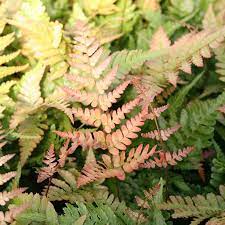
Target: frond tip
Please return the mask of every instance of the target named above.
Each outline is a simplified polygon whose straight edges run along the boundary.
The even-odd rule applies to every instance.
[[[146,133],[140,134],[143,136],[141,137],[147,138],[159,140],[162,139],[164,141],[168,140],[169,137],[178,130],[181,127],[178,123],[176,126],[169,128],[168,128],[164,130],[156,130]]]
[[[38,175],[37,182],[40,183],[49,178],[50,177],[52,177],[56,171],[57,165],[54,149],[54,147],[55,146],[51,145],[46,155],[44,160],[43,161],[46,165],[46,167],[41,168],[41,169],[38,173]]]
[[[173,166],[177,164],[177,161],[181,161],[190,153],[194,150],[194,147],[188,147],[182,150],[181,149],[176,152],[172,152],[174,153],[169,152],[159,151],[159,158],[155,157],[154,158],[154,159],[147,162],[141,165],[142,168],[149,168],[147,169],[158,167],[168,167],[166,166],[171,165]]]

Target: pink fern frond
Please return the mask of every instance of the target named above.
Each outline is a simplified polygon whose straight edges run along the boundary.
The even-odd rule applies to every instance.
[[[82,76],[78,76],[74,74],[67,74],[66,77],[67,79],[75,84],[77,89],[80,90],[87,87],[93,86],[95,81],[93,81],[95,80],[88,77]]]
[[[159,152],[159,158],[155,157],[154,158],[154,159],[147,162],[141,165],[142,168],[147,168],[164,167],[168,167],[166,166],[171,165],[173,166],[177,164],[177,161],[182,161],[183,159],[183,158],[187,157],[189,153],[191,153],[194,149],[194,147],[187,147],[182,150],[178,150],[178,152],[172,152],[174,153],[168,152],[162,152],[164,151]]]
[[[116,124],[120,124],[120,121],[123,119],[125,119],[125,114],[127,114],[131,112],[140,102],[141,98],[138,97],[133,100],[125,104],[121,107],[116,110],[114,110],[111,112],[112,118],[113,123]]]
[[[123,180],[125,179],[125,175],[123,171],[119,168],[111,169],[105,168],[99,164],[95,162],[90,162],[86,164],[85,165],[83,169],[82,168],[81,174],[78,178],[77,183],[78,188],[82,186],[98,180],[109,178],[116,177],[121,180]]]
[[[1,224],[4,224],[2,225],[9,223],[9,224],[13,224],[13,223],[17,216],[21,214],[24,211],[31,205],[29,204],[23,204],[23,205],[16,207],[9,208],[11,209],[7,211],[6,210],[5,214],[2,212],[0,212],[0,220]]]
[[[99,95],[96,93],[89,92],[85,91],[74,90],[68,87],[63,87],[63,91],[72,99],[76,101],[80,102],[85,105],[90,105],[95,108],[95,107],[99,107],[104,111],[106,111],[113,105],[111,104],[116,103],[118,98],[120,98],[123,93],[127,87],[130,83],[130,81],[125,81],[114,89],[113,91],[106,94]]]
[[[131,144],[131,140],[129,139],[133,139],[138,137],[137,133],[141,131],[140,127],[144,125],[144,122],[148,113],[146,108],[134,117],[127,121],[125,125],[122,125],[120,129],[118,129],[114,132],[112,134],[108,134],[106,137],[106,141],[109,149],[109,152],[114,155],[117,155],[119,152],[119,150],[126,150],[129,145]]]
[[[86,109],[79,108],[75,108],[71,110],[73,111],[72,112],[76,118],[78,118],[82,122],[88,125],[94,126],[95,127],[99,127],[101,126],[103,122],[105,117],[107,118],[107,124],[112,124],[109,126],[113,128],[112,122],[110,123],[111,116],[109,119],[109,115],[102,112],[101,109],[97,108],[96,109],[92,109],[84,108]]]
[[[0,158],[0,166],[2,166],[3,165],[15,156],[15,154],[8,154],[6,155],[5,155],[1,157]]]
[[[54,145],[51,145],[46,155],[45,156],[45,160],[44,158],[43,162],[46,166],[40,169],[40,172],[39,170],[38,175],[37,182],[40,183],[47,179],[51,177],[55,174],[57,168],[58,162],[57,163],[54,149]]]
[[[108,72],[103,79],[98,80],[96,83],[96,87],[99,93],[102,94],[107,90],[109,89],[109,88],[116,76],[118,68],[118,66],[115,67]]]
[[[128,173],[130,173],[134,171],[135,170],[139,169],[140,164],[142,164],[148,159],[155,154],[156,148],[157,147],[156,145],[151,149],[149,151],[149,145],[146,145],[143,149],[143,145],[141,144],[140,144],[137,149],[132,148],[129,153],[128,157],[123,165],[123,170]],[[125,155],[125,152],[124,153]]]
[[[14,171],[12,171],[4,174],[0,174],[0,185],[2,185],[10,180],[16,176],[16,172]]]
[[[169,105],[168,104],[157,108],[153,108],[153,111],[148,114],[147,118],[151,120],[152,120],[159,117],[161,114],[163,112],[168,109]]]
[[[118,100],[124,92],[125,90],[131,82],[130,80],[126,81],[125,81],[114,89],[111,93],[110,91],[107,95],[100,95],[99,98],[99,106],[103,111],[107,111],[112,105],[112,103],[116,103],[117,102],[117,98]]]
[[[19,188],[15,189],[9,192],[5,191],[4,192],[0,192],[0,205],[3,206],[9,201],[14,198],[23,193],[27,188]]]
[[[176,126],[162,130],[156,130],[146,133],[142,133],[141,136],[145,138],[155,139],[158,140],[162,139],[164,141],[168,140],[169,137],[178,130],[181,127],[178,123]]]
[[[125,118],[125,114],[130,113],[132,109],[133,109],[137,106],[140,101],[140,98],[137,98],[133,100],[124,105],[120,108],[109,113],[105,113],[101,111],[102,110],[98,108],[94,109],[90,109],[86,108],[84,109],[80,108],[76,108],[72,109],[72,112],[76,118],[78,118],[82,122],[88,125],[94,126],[95,127],[99,127],[102,125],[104,130],[106,133],[110,133],[113,128],[114,130],[115,126],[115,125],[120,124],[121,120]]]
[[[67,139],[63,146],[60,149],[59,153],[59,157],[58,162],[60,167],[63,168],[67,159],[68,156],[74,153],[74,152],[78,146],[79,145],[75,145],[75,143],[70,147],[69,148],[70,139]]]
[[[93,148],[95,149],[100,148],[105,149],[107,148],[106,143],[106,137],[105,133],[101,131],[97,131],[93,132],[88,131],[80,132],[82,131],[68,132],[55,131],[56,134],[63,138],[71,139],[75,144],[77,146],[82,146],[84,150],[85,149]]]

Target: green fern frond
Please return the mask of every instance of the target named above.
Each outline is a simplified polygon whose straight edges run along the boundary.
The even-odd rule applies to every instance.
[[[66,201],[71,203],[72,204],[77,202],[92,202],[97,199],[101,199],[105,192],[107,191],[105,187],[100,185],[96,185],[92,187],[86,187],[82,189],[78,189],[77,185],[76,180],[79,174],[78,170],[72,169],[70,170],[59,170],[58,173],[60,175],[61,179],[53,178],[51,181],[52,185],[49,187],[48,196],[49,200],[52,201]],[[42,192],[45,193],[45,191]]]
[[[70,225],[77,224],[76,221],[78,221],[81,217],[82,219],[83,225],[101,224],[118,225],[131,225],[136,223],[132,220],[127,213],[128,208],[124,205],[126,204],[120,202],[116,199],[114,199],[114,197],[115,196],[106,194],[102,201],[96,201],[95,204],[89,204],[91,203],[86,204],[77,202],[75,207],[74,206],[67,204],[67,206],[64,210],[64,215],[59,217],[60,224],[65,225]]]
[[[213,144],[216,151],[216,156],[214,159],[213,157],[211,170],[210,184],[216,188],[220,185],[224,183],[225,173],[225,156],[217,143],[214,140]]]
[[[39,63],[24,75],[20,81],[18,89],[17,101],[15,107],[15,111],[11,119],[10,124],[10,128],[15,128],[29,116],[34,111],[39,107],[40,107],[43,102],[43,100],[41,96],[40,86],[40,82],[43,76],[45,68],[41,63]]]
[[[119,51],[112,54],[112,58],[111,63],[112,67],[115,67],[117,65],[119,66],[118,70],[117,79],[121,79],[132,70],[140,68],[144,63],[148,60],[154,59],[159,57],[165,53],[164,51],[158,51],[152,52],[140,50],[121,50],[123,51]]]
[[[56,212],[52,203],[45,197],[41,197],[40,195],[36,194],[35,195],[31,193],[32,194],[24,194],[20,196],[15,200],[15,204],[18,205],[28,204],[31,206],[17,217],[16,220],[16,224],[19,225],[39,224],[42,225],[59,225],[58,216]]]
[[[15,40],[14,33],[10,33],[2,36],[0,36],[0,49],[1,53],[0,58],[0,78],[3,78],[10,75],[23,71],[28,67],[28,65],[14,66],[7,66],[3,64],[6,64],[17,57],[20,53],[20,50],[17,51],[12,53],[6,54],[4,54],[4,51],[6,47],[7,47]],[[3,31],[5,26],[5,23],[2,19],[0,22],[1,32]]]
[[[8,107],[12,108],[15,104],[15,102],[11,99],[13,98],[10,98],[8,94],[9,94],[11,87],[15,85],[19,81],[13,80],[9,80],[11,81],[4,82],[0,84],[0,106],[5,109]]]
[[[192,197],[170,196],[169,200],[167,202],[160,205],[160,208],[164,210],[173,210],[174,212],[172,216],[174,218],[193,218],[193,222],[189,225],[197,225],[201,223],[203,221],[207,219],[210,221],[206,224],[213,224],[212,221],[218,219],[222,217],[224,218],[225,206],[225,186],[220,186],[220,195],[216,195],[212,193],[207,194],[206,197],[199,195]]]
[[[47,129],[47,125],[41,123],[37,117],[31,116],[20,124],[18,128],[19,137],[20,153],[20,161],[22,166],[25,164],[28,158],[32,153],[33,151],[41,141],[44,134],[44,129]]]
[[[187,108],[182,110],[180,119],[181,129],[186,140],[189,140],[186,143],[196,147],[196,149],[201,149],[210,146],[210,144],[214,134],[214,125],[215,125],[218,114],[217,110],[220,106],[224,104],[225,100],[225,93],[220,94],[216,99],[212,100],[202,101],[198,101],[194,102],[187,107]]]

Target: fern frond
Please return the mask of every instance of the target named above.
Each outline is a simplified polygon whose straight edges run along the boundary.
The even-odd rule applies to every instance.
[[[158,131],[159,130],[155,130],[147,133],[142,133],[141,136],[145,138],[155,139],[158,140],[162,139],[164,141],[168,140],[169,137],[178,130],[181,127],[178,123],[176,126],[162,130]]]
[[[45,11],[45,8],[43,4],[40,0],[36,1],[31,1],[27,0],[23,1],[18,12],[14,15],[12,20],[8,20],[9,23],[19,28],[21,33],[22,47],[22,53],[28,57],[38,60],[43,61],[45,65],[53,65],[60,62],[64,60],[64,49],[63,45],[61,41],[62,37],[62,25],[58,21],[54,22],[50,22],[50,19]]]
[[[122,125],[120,129],[118,129],[112,133],[107,135],[106,137],[106,141],[108,146],[109,152],[114,155],[117,155],[119,152],[119,150],[126,150],[127,146],[128,146],[132,143],[130,139],[138,138],[136,137],[138,136],[136,133],[141,131],[140,127],[144,125],[144,121],[146,120],[146,116],[149,115],[145,107],[141,112],[134,117],[127,121],[125,125]]]
[[[153,160],[149,160],[149,161],[141,165],[142,168],[149,168],[147,169],[158,167],[168,167],[166,166],[171,165],[173,166],[177,164],[177,161],[181,161],[188,156],[188,154],[192,152],[195,149],[192,147],[187,147],[182,150],[178,150],[178,152],[172,152],[174,153],[168,152],[162,152],[164,151],[159,152],[159,158],[155,157],[154,158]]]
[[[220,219],[220,217],[223,217],[225,208],[225,203],[224,196],[225,190],[224,186],[220,186],[220,195],[216,195],[212,193],[207,194],[206,197],[199,195],[192,197],[170,196],[169,200],[167,202],[160,205],[160,208],[164,210],[173,210],[174,212],[172,216],[174,217],[172,218],[180,218],[182,217],[187,218],[191,217],[194,218],[191,224],[195,224],[196,225],[200,224],[204,220],[212,218],[207,224],[213,224],[213,220],[215,221]]]
[[[67,132],[55,131],[56,134],[63,138],[69,139],[73,141],[75,146],[82,146],[83,149],[87,149],[91,148],[95,149],[100,148],[105,149],[107,148],[106,143],[106,135],[105,133],[101,131],[97,131],[91,132],[87,130],[88,131],[81,132],[83,131]]]
[[[25,120],[19,125],[18,130],[19,135],[20,155],[20,160],[22,165],[24,165],[29,157],[40,142],[44,133],[43,129],[46,129],[47,127],[48,126],[42,123],[41,123],[37,117],[29,117],[29,118]]]
[[[139,168],[141,164],[145,162],[145,160],[149,159],[152,155],[154,155],[156,150],[156,146],[154,146],[149,152],[149,145],[146,145],[143,149],[143,145],[139,145],[137,149],[135,150],[134,148],[130,150],[128,156],[122,166],[124,171],[128,173],[130,173]],[[121,159],[123,156],[124,155],[121,155]]]
[[[51,185],[49,188],[48,193],[48,197],[50,201],[69,201],[72,205],[72,203],[76,203],[77,201],[82,202],[93,202],[94,200],[101,199],[106,190],[103,186],[97,185],[90,188],[88,188],[78,189],[76,180],[78,176],[78,172],[74,169],[68,170],[64,170],[60,169],[59,171],[58,169],[58,175],[59,173],[61,179],[53,178],[51,181]],[[45,189],[42,193],[46,193]]]
[[[123,105],[121,105],[123,106],[117,109],[118,110],[113,110],[111,113],[113,122],[116,124],[120,124],[120,121],[125,118],[125,114],[127,114],[131,112],[140,102],[141,100],[142,99],[138,97],[133,100]]]
[[[147,145],[143,148],[143,144],[139,145],[137,149],[132,148],[129,152],[128,156],[126,157],[125,151],[124,151],[117,155],[112,155],[112,157],[109,156],[105,154],[102,155],[103,164],[98,163],[94,161],[88,162],[86,163],[81,172],[81,174],[78,178],[77,183],[78,187],[82,186],[95,181],[99,180],[113,177],[117,177],[118,179],[123,180],[125,179],[125,173],[130,173],[138,169],[139,169],[140,165],[142,164],[153,155],[154,155],[156,150],[156,146],[155,146],[151,149],[149,149],[149,145]]]
[[[43,162],[46,166],[41,168],[41,169],[38,173],[38,175],[37,182],[40,183],[49,178],[53,176],[56,171],[57,165],[56,158],[54,150],[54,145],[51,145],[46,155],[45,156],[45,160],[44,158]]]
[[[120,124],[121,120],[125,118],[125,114],[127,114],[131,112],[138,104],[140,102],[140,98],[137,98],[125,104],[120,108],[111,112],[107,113],[102,113],[100,109],[98,108],[94,109],[90,109],[86,108],[84,110],[81,108],[73,108],[72,111],[73,115],[74,113],[75,118],[78,118],[82,122],[89,125],[97,127],[103,126],[103,128],[106,133],[110,133],[112,129],[114,129],[116,124]]]
[[[40,196],[39,194],[35,194],[35,195],[31,193],[32,194],[25,194],[21,195],[15,200],[15,204],[19,206],[22,205],[28,205],[28,206],[25,211],[21,213],[16,217],[16,221],[18,224],[22,224],[27,225],[31,223],[41,223],[51,225],[59,225],[58,216],[51,202],[44,196]]]
[[[74,100],[82,103],[87,106],[88,105],[90,105],[95,108],[96,107],[98,107],[104,111],[107,111],[112,105],[112,103],[116,103],[118,98],[120,98],[123,93],[127,87],[130,83],[130,81],[125,81],[117,87],[111,92],[110,92],[107,94],[99,95],[95,93],[89,93],[85,91],[79,91],[73,90],[67,87],[64,87],[63,89],[67,94],[69,96]]]
[[[30,105],[36,105],[40,104],[40,101],[42,104],[42,101],[40,89],[40,85],[39,85],[44,73],[45,67],[40,63],[33,68],[33,69],[28,72],[23,76],[19,86],[19,89],[18,100],[22,102],[23,103]]]
[[[2,166],[16,155],[12,154],[8,154],[4,156],[1,156],[0,159],[0,166]]]
[[[4,52],[5,48],[11,44],[14,40],[15,39],[14,34],[15,33],[11,33],[3,36],[0,36],[0,49],[1,53],[0,58],[0,78],[3,78],[10,75],[23,71],[28,67],[28,65],[14,66],[7,66],[3,64],[5,64],[16,58],[20,53],[20,50],[17,51],[12,53],[6,54],[4,54]],[[1,20],[0,22],[2,26],[2,29],[0,33],[2,32],[5,26],[5,22],[4,22]]]
[[[19,85],[19,92],[17,96],[18,101],[15,107],[16,109],[13,116],[12,117],[10,123],[10,128],[15,128],[22,122],[35,110],[43,103],[43,100],[41,96],[40,85],[41,80],[43,76],[45,68],[41,63],[39,63],[32,69],[26,73],[25,74],[22,78]]]
[[[9,210],[4,213],[4,211],[1,211],[0,214],[0,223],[2,224],[6,224],[10,223],[11,224],[14,220],[16,216],[26,209],[27,206],[26,205],[22,205],[19,207],[15,207],[9,208]],[[0,192],[0,206],[5,206],[13,199],[19,195],[20,195],[27,189],[25,188],[17,188],[10,191],[6,191]],[[11,171],[3,174],[0,174],[0,186],[4,185],[7,182],[16,176],[17,173],[15,171]],[[14,154],[6,154],[8,155],[1,156],[0,159],[0,167],[4,165],[16,155]],[[0,140],[2,141],[5,136],[4,134],[4,130],[1,129],[0,132]],[[0,144],[0,148],[1,148],[7,143],[5,142],[1,142]]]
[[[142,79],[142,84],[149,90],[152,86],[161,87],[166,86],[168,82],[175,86],[176,86],[178,78],[178,72],[181,70],[187,73],[191,73],[191,63],[199,67],[203,66],[203,58],[209,58],[211,55],[211,49],[214,49],[218,47],[224,39],[225,30],[224,27],[221,28],[206,29],[198,33],[189,33],[185,35],[181,38],[177,40],[174,44],[166,48],[162,49],[163,51],[162,55],[157,59],[157,57],[145,63],[148,67],[147,71],[148,75],[144,75]]]
[[[120,80],[123,80],[126,74],[127,74],[132,70],[139,68],[144,65],[144,64],[146,61],[160,57],[165,52],[161,51],[156,51],[152,52],[140,50],[129,50],[131,51],[125,50],[121,50],[123,51],[119,51],[112,54],[112,58],[111,65],[112,67],[117,66],[119,66],[118,70],[117,79],[113,82],[116,84],[118,84]]]
[[[177,87],[172,86],[168,86],[170,87],[165,88],[161,94],[156,96],[156,100],[161,104],[165,104],[166,101],[169,97],[170,96],[175,92],[176,88]]]
[[[152,112],[151,112],[147,115],[147,119],[154,120],[156,118],[160,117],[161,113],[168,109],[169,105],[168,104],[160,107],[154,108],[153,108]]]
[[[56,92],[50,95],[46,98],[45,99],[44,103],[43,103],[42,107],[53,108],[57,109],[66,114],[72,123],[74,122],[74,121],[73,117],[72,112],[69,106],[70,106],[68,102],[65,98],[64,96],[60,96],[57,90],[56,91]]]
[[[211,141],[214,135],[214,127],[218,114],[218,108],[225,103],[225,94],[223,93],[216,98],[211,100],[201,101],[195,101],[185,109],[182,109],[181,113],[180,122],[182,128],[180,130],[182,137],[179,142],[183,144],[185,139],[185,143],[190,146],[195,146],[196,149],[202,149],[211,146]],[[209,129],[205,129],[206,126]]]
[[[154,51],[159,50],[166,48],[169,48],[171,46],[171,42],[168,37],[166,33],[162,27],[160,27],[153,36],[151,40],[150,47],[150,51]]]
[[[1,225],[13,224],[14,221],[15,223],[15,219],[29,207],[29,204],[24,204],[18,207],[13,207],[11,208],[6,212],[5,213],[1,211],[0,214],[0,219]]]
[[[97,200],[93,203],[81,203],[77,202],[75,206],[67,204],[66,208],[64,208],[64,215],[60,217],[60,224],[66,225],[70,225],[77,224],[107,224],[111,225],[118,224],[124,224],[135,225],[135,221],[131,219],[128,212],[128,208],[126,206],[124,202],[121,202],[111,194],[112,195],[110,195],[106,193],[102,200]],[[134,212],[130,210],[129,209],[130,213]]]
[[[12,199],[13,199],[19,195],[19,194],[23,193],[26,189],[27,188],[18,188],[16,189],[15,189],[9,192],[5,191],[4,192],[0,192],[0,205],[2,206],[6,205],[6,203]],[[15,175],[10,178],[12,178],[16,175],[14,174]]]
[[[222,18],[223,10],[221,9],[216,13],[212,4],[211,4],[208,9],[204,17],[203,24],[203,25],[205,29],[212,28],[219,28],[223,27],[224,23],[223,19]],[[218,73],[220,81],[225,81],[224,77],[225,75],[224,65],[225,57],[224,59],[225,45],[223,40],[223,42],[219,48],[214,49],[215,57],[217,61],[216,66],[216,72]],[[223,3],[222,2],[221,6],[223,7]]]
[[[142,208],[149,209],[151,208],[150,203],[149,205],[148,201],[152,201],[153,197],[156,195],[160,188],[160,184],[159,183],[157,184],[152,188],[147,189],[149,190],[144,190],[144,193],[146,200],[144,200],[141,198],[137,196],[135,196],[135,200],[136,200],[138,206]]]
[[[77,180],[77,186],[78,188],[82,186],[86,185],[97,180],[102,180],[108,178],[116,177],[121,180],[123,180],[125,179],[125,175],[122,169],[118,168],[109,169],[105,168],[99,164],[93,161],[94,162],[89,162],[85,164],[80,175]]]

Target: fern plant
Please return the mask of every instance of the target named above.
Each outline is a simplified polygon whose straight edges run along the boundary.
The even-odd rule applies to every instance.
[[[124,172],[131,172],[139,168],[141,164],[155,153],[155,146],[150,151],[148,146],[139,145],[137,149],[131,149],[127,157],[125,151],[132,143],[131,139],[138,138],[136,133],[140,132],[140,126],[143,126],[146,119],[153,119],[158,116],[163,111],[165,107],[153,109],[151,114],[142,99],[144,96],[141,95],[116,110],[108,111],[125,90],[128,85],[137,81],[126,80],[121,84],[111,91],[110,86],[115,78],[118,67],[108,68],[112,56],[108,56],[107,52],[101,47],[96,39],[92,37],[88,26],[83,22],[78,22],[74,31],[74,41],[75,39],[74,51],[71,55],[71,73],[66,76],[71,81],[71,85],[63,88],[69,98],[73,101],[80,102],[87,107],[83,108],[79,107],[71,109],[76,119],[77,117],[83,123],[97,128],[97,130],[92,132],[91,130],[83,131],[65,132],[55,131],[61,137],[72,139],[74,146],[82,146],[83,149],[88,151],[85,165],[78,180],[78,187],[94,181],[112,177],[116,177],[122,180],[125,178]],[[119,128],[115,127],[125,119],[125,115],[131,112],[141,101],[144,105],[139,113]],[[163,160],[161,153],[160,160],[167,162],[170,160],[179,160],[187,155],[192,149],[187,149],[172,156],[169,152]],[[108,154],[102,154],[103,166],[97,163],[93,153],[93,149],[100,149],[108,149]],[[156,157],[152,160],[157,166],[161,166]],[[160,135],[166,132],[162,131]],[[169,132],[173,132],[171,128]]]

